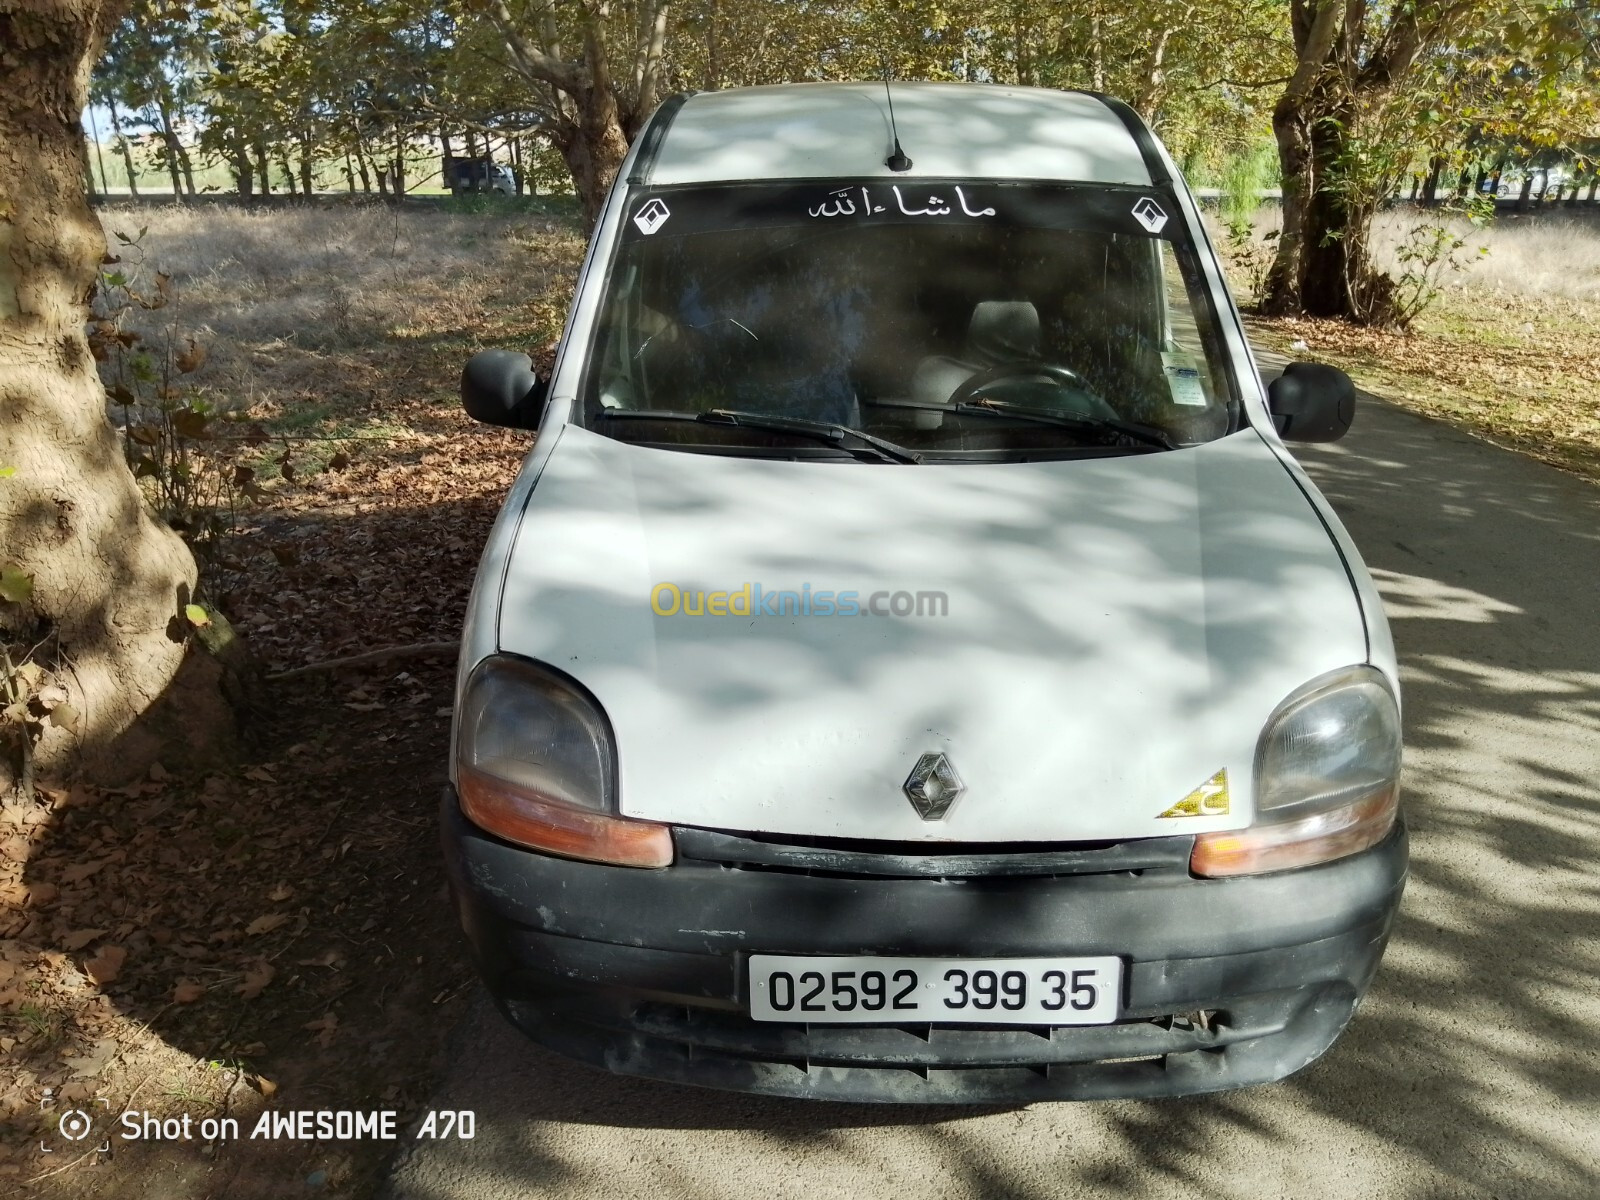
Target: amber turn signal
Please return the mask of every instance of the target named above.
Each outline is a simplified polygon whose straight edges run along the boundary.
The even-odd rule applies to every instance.
[[[630,867],[659,868],[671,865],[674,858],[674,846],[668,826],[595,812],[545,797],[463,764],[458,766],[458,789],[463,814],[485,831],[522,846],[563,857]]]
[[[1310,866],[1356,853],[1381,842],[1395,824],[1398,807],[1398,787],[1391,785],[1358,801],[1296,819],[1258,824],[1242,830],[1200,834],[1196,838],[1191,857],[1191,871],[1196,875],[1210,877],[1245,875]]]

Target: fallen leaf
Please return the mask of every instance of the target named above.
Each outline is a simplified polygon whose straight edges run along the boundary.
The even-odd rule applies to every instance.
[[[266,933],[286,923],[290,919],[287,914],[276,913],[262,916],[251,922],[246,928],[245,933],[252,936]]]
[[[96,984],[103,986],[116,979],[127,957],[127,952],[124,948],[114,945],[104,945],[97,953],[83,964],[84,970]]]
[[[84,1056],[67,1057],[62,1060],[71,1070],[75,1077],[93,1077],[99,1075],[116,1054],[119,1045],[115,1039],[105,1038],[97,1040],[90,1052]]]
[[[301,1028],[318,1033],[317,1043],[325,1049],[330,1046],[338,1024],[338,1019],[336,1014],[330,1011],[321,1018],[305,1023]]]
[[[281,902],[290,899],[294,894],[294,889],[286,883],[280,882],[268,895],[269,899],[275,902]]]
[[[270,783],[276,783],[275,779],[268,771],[261,767],[251,767],[244,772],[244,777],[254,781]]]
[[[182,980],[174,987],[173,999],[176,1004],[189,1004],[199,1000],[206,992],[206,987],[194,981]]]
[[[236,990],[245,1000],[253,999],[259,995],[273,979],[276,973],[275,968],[264,959],[244,971],[243,982]]]
[[[84,881],[100,871],[106,864],[104,860],[95,862],[71,864],[62,871],[62,879],[64,883],[71,884]]]
[[[75,931],[64,936],[60,940],[61,947],[68,951],[78,951],[109,931],[104,928],[91,928]]]
[[[266,1097],[274,1095],[278,1089],[278,1085],[273,1081],[263,1076],[256,1075],[249,1077],[261,1094]]]

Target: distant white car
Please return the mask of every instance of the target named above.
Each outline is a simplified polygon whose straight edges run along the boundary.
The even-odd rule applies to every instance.
[[[527,355],[488,350],[467,364],[462,396],[474,417],[539,432],[488,541],[467,615],[443,832],[454,900],[487,986],[510,1019],[540,1043],[616,1072],[747,1091],[852,1101],[993,1102],[1187,1094],[1275,1080],[1318,1058],[1346,1025],[1377,969],[1406,876],[1397,664],[1378,595],[1349,537],[1283,442],[1338,438],[1353,419],[1354,389],[1340,371],[1301,363],[1264,389],[1195,203],[1168,154],[1129,107],[1094,95],[998,86],[895,84],[892,117],[882,84],[811,84],[717,92],[664,104],[631,149],[597,227],[551,379],[536,378]]]

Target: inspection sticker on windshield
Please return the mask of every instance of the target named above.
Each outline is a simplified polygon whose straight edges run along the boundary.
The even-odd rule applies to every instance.
[[[1207,817],[1229,815],[1230,808],[1227,773],[1225,768],[1218,771],[1205,782],[1193,790],[1172,807],[1160,814],[1160,818]]]
[[[1173,403],[1181,406],[1206,407],[1208,402],[1203,386],[1200,370],[1188,355],[1180,353],[1163,352],[1162,357],[1164,373]]]

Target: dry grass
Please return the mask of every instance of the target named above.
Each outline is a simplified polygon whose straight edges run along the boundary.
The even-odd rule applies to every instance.
[[[1252,319],[1252,334],[1263,344],[1294,357],[1326,361],[1347,369],[1362,387],[1421,412],[1451,420],[1478,435],[1591,478],[1600,479],[1600,214],[1580,210],[1577,214],[1504,215],[1483,228],[1455,225],[1467,244],[1460,256],[1464,268],[1441,273],[1439,296],[1406,333],[1361,329],[1330,321]],[[1397,271],[1396,251],[1417,221],[1432,219],[1407,208],[1383,213],[1374,227],[1374,251],[1379,265]],[[1260,233],[1276,226],[1276,210],[1263,210],[1256,224]],[[1236,277],[1235,286],[1243,296],[1247,290]]]
[[[549,218],[462,214],[371,206],[251,209],[219,205],[174,207],[111,207],[101,216],[115,247],[148,281],[156,270],[172,275],[177,302],[145,316],[140,331],[155,339],[196,337],[208,350],[207,362],[189,380],[224,408],[266,406],[268,415],[280,415],[296,402],[355,396],[413,376],[403,368],[416,353],[448,344],[452,351],[558,332],[566,288],[582,244],[569,225]],[[139,241],[133,249],[114,243],[117,232]]]
[[[1600,300],[1600,210],[1582,209],[1531,215],[1504,214],[1479,227],[1460,217],[1446,218],[1440,223],[1466,243],[1457,257],[1462,269],[1444,271],[1440,280],[1446,287],[1541,298],[1555,297],[1583,301]],[[1403,206],[1380,213],[1374,222],[1371,238],[1375,265],[1396,275],[1404,269],[1397,253],[1415,227],[1441,221],[1436,215]],[[1281,227],[1280,210],[1274,205],[1260,208],[1253,223],[1258,243]],[[1213,241],[1225,241],[1213,225]]]
[[[526,436],[476,427],[461,411],[456,388],[465,358],[484,346],[521,347],[537,353],[558,337],[584,242],[568,222],[533,216],[477,215],[353,206],[252,210],[210,205],[186,209],[112,209],[103,215],[108,229],[138,238],[138,250],[122,252],[149,279],[157,269],[172,274],[173,303],[138,317],[150,343],[184,345],[191,334],[208,350],[204,365],[180,381],[243,424],[221,429],[225,438],[243,437],[246,425],[264,427],[272,442],[244,454],[266,492],[259,504],[241,503],[238,526],[210,578],[209,593],[271,670],[381,646],[454,638],[481,538],[516,468]],[[216,441],[225,477],[243,442]]]

